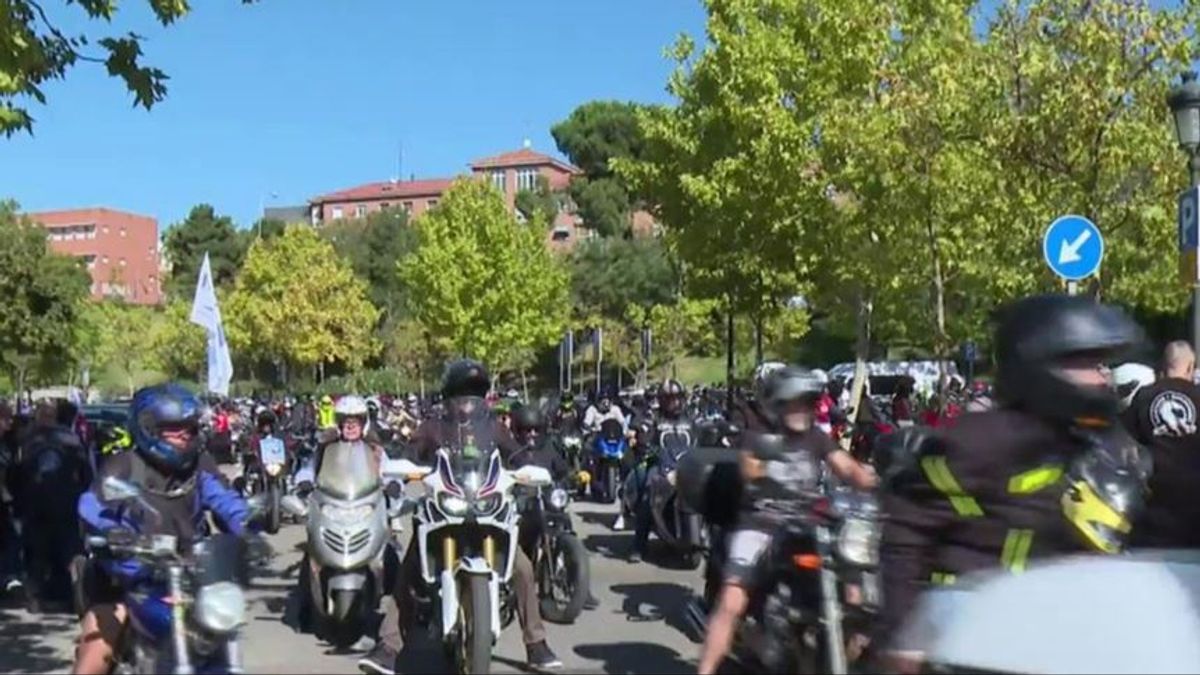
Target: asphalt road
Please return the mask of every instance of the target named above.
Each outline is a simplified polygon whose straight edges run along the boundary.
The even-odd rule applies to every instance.
[[[633,534],[610,530],[615,508],[587,503],[572,504],[577,530],[591,553],[592,582],[600,607],[583,613],[573,626],[548,625],[549,643],[566,665],[565,673],[694,673],[697,649],[684,620],[684,605],[700,582],[700,572],[674,569],[657,552],[653,539],[649,561],[634,565],[622,559]],[[251,600],[249,623],[242,634],[248,672],[281,673],[354,673],[360,653],[335,653],[311,635],[298,633],[294,628],[296,573],[305,529],[298,525],[287,525],[271,540],[278,556],[254,581],[249,596]],[[71,614],[32,616],[18,609],[0,609],[0,673],[64,672],[70,669],[76,626]],[[494,673],[526,673],[519,628],[515,623],[506,629],[495,650]],[[410,645],[399,663],[406,672],[426,672],[442,667],[435,646]]]

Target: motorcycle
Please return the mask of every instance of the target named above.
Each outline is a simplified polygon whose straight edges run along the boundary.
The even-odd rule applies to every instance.
[[[520,542],[533,563],[539,593],[541,616],[552,623],[571,624],[580,615],[586,602],[590,585],[590,567],[587,551],[574,531],[566,509],[571,500],[568,490],[559,486],[545,488],[539,487],[529,499],[521,519],[532,521],[521,533],[531,533]]]
[[[880,602],[874,574],[878,564],[878,530],[875,507],[868,496],[838,491],[833,498],[793,501],[763,500],[758,509],[777,515],[782,527],[773,531],[771,548],[764,554],[767,576],[752,596],[746,616],[736,635],[733,656],[754,671],[846,674],[850,657],[846,635],[864,635],[870,618]]]
[[[166,588],[151,586],[138,588],[125,594],[124,601],[128,610],[129,626],[116,650],[115,673],[174,673],[182,675],[198,672],[243,673],[239,631],[246,622],[247,602],[243,588],[248,584],[250,558],[246,541],[230,534],[217,534],[195,543],[188,552],[180,553],[177,538],[172,535],[138,535],[128,530],[116,528],[86,540],[92,556],[137,560],[154,568],[156,578],[165,579]],[[103,495],[106,501],[137,502],[151,514],[157,514],[141,497],[138,486],[109,476],[102,484]]]
[[[376,463],[373,451],[365,444],[339,442],[327,447],[307,503],[293,494],[282,499],[282,505],[289,513],[307,520],[307,541],[300,567],[300,625],[302,630],[310,630],[339,649],[352,645],[368,630],[381,595],[387,592],[384,583],[384,571],[389,555],[392,563],[398,563],[400,518],[404,507],[399,482],[403,476],[395,474],[389,461],[382,468]]]
[[[520,518],[512,498],[514,485],[545,486],[552,482],[547,469],[528,465],[516,471],[503,470],[496,444],[470,439],[464,448],[438,450],[435,467],[421,467],[400,459],[398,472],[421,477],[427,492],[417,509],[415,541],[419,552],[421,582],[416,589],[418,623],[429,627],[435,633],[457,673],[489,673],[493,647],[501,632],[515,618],[515,599],[509,587],[518,545],[518,525]]]
[[[697,569],[702,562],[708,545],[708,531],[700,514],[689,507],[678,495],[676,489],[676,466],[689,449],[684,449],[664,463],[660,463],[661,453],[673,453],[673,450],[663,450],[653,456],[658,461],[652,461],[646,472],[645,485],[636,485],[640,473],[632,470],[627,477],[622,492],[623,507],[629,513],[635,513],[639,491],[646,490],[655,535],[673,551],[680,555],[683,565],[688,569]]]
[[[265,499],[264,527],[269,534],[278,533],[282,517],[281,498],[287,491],[287,475],[288,457],[283,441],[276,436],[266,436],[259,440],[257,469],[255,473],[256,483],[247,483],[247,487],[255,494],[262,494]]]
[[[603,503],[616,503],[618,496],[618,489],[621,483],[621,460],[630,447],[620,422],[610,419],[603,422],[594,438],[594,471],[590,485],[593,498]]]

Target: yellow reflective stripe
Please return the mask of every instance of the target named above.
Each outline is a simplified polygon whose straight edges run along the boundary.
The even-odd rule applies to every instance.
[[[953,585],[956,581],[956,575],[952,573],[938,572],[934,572],[931,577],[931,582],[936,585]]]
[[[1063,474],[1063,467],[1059,465],[1046,465],[1018,474],[1010,479],[1008,485],[1008,492],[1015,494],[1031,494],[1058,482]]]
[[[931,484],[948,498],[958,515],[965,517],[983,517],[983,511],[974,498],[966,494],[950,472],[945,457],[934,457],[926,457],[921,460],[921,466]]]
[[[1002,551],[1001,558],[1002,565],[1010,571],[1016,573],[1023,572],[1026,566],[1034,534],[1032,530],[1013,529],[1008,531]]]

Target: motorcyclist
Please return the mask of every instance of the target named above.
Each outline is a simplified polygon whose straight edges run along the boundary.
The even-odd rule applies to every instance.
[[[378,398],[373,396],[366,399],[366,403],[368,411],[368,430],[372,432],[381,439],[390,437],[392,431],[386,420],[382,414],[382,404]]]
[[[319,430],[327,430],[335,427],[337,422],[333,398],[329,394],[321,395],[320,401],[317,407],[317,426]]]
[[[25,550],[25,566],[28,598],[32,609],[37,609],[43,594],[52,599],[65,600],[69,595],[70,584],[68,570],[71,558],[81,549],[81,543],[73,517],[76,501],[92,480],[91,464],[81,440],[64,422],[68,415],[59,415],[62,407],[50,401],[42,401],[35,409],[34,426],[22,440],[14,487],[17,516],[23,527]]]
[[[766,407],[766,387],[771,374],[787,366],[780,362],[765,362],[756,367],[753,376],[753,398],[738,397],[731,415],[732,420],[744,433],[759,433],[764,432],[772,428],[769,412]]]
[[[771,533],[779,524],[776,516],[757,507],[761,500],[788,500],[804,498],[819,491],[822,460],[838,478],[860,489],[870,489],[877,481],[871,468],[857,462],[846,452],[836,447],[830,437],[815,427],[816,404],[824,384],[809,371],[800,368],[786,367],[771,373],[765,387],[765,403],[783,438],[786,460],[759,460],[751,450],[743,450],[740,458],[741,472],[745,486],[737,530],[730,536],[724,583],[719,593],[716,610],[710,618],[697,670],[703,675],[714,673],[729,650],[737,624],[747,607],[751,592],[761,579],[760,560],[771,544]]]
[[[559,435],[579,434],[582,428],[580,416],[573,396],[567,391],[560,394],[559,404],[554,416],[551,426]]]
[[[181,548],[189,547],[201,531],[206,512],[212,513],[231,534],[243,534],[249,513],[246,503],[219,478],[219,471],[209,456],[200,452],[198,430],[200,404],[192,394],[179,385],[167,384],[144,388],[135,393],[130,405],[129,430],[134,441],[134,451],[113,455],[104,462],[92,488],[81,495],[78,504],[78,516],[93,535],[120,528],[143,534],[167,534],[177,536]],[[99,675],[112,671],[115,650],[128,615],[119,593],[90,598],[93,603],[83,616],[73,672]],[[102,481],[110,475],[141,486],[142,498],[163,516],[156,519],[140,508],[126,508],[103,500]],[[100,572],[126,590],[153,582],[149,569],[134,560],[105,561]]]
[[[603,393],[595,404],[588,407],[585,413],[583,426],[586,433],[593,434],[598,432],[602,423],[610,418],[621,423],[623,429],[628,429],[628,420],[620,408],[613,404],[611,394]]]
[[[1093,548],[1110,548],[1125,516],[1102,503],[1088,503],[1097,510],[1078,518],[1079,493],[1064,475],[1078,459],[1095,454],[1097,448],[1110,443],[1127,447],[1132,443],[1116,421],[1117,401],[1106,365],[1142,339],[1140,329],[1119,310],[1080,296],[1042,295],[1016,301],[1001,312],[994,342],[997,356],[996,393],[1000,408],[961,417],[954,426],[933,433],[919,428],[900,433],[877,461],[884,483],[882,510],[889,515],[884,521],[881,548],[882,594],[887,598],[872,645],[885,648],[888,667],[910,673],[922,667],[917,644],[895,634],[922,590],[933,584],[953,583],[959,574],[998,567],[1019,573],[1030,559]],[[1098,512],[1110,530],[1091,524]]]
[[[445,404],[442,415],[425,419],[415,433],[409,449],[412,459],[419,464],[432,465],[440,449],[452,449],[458,445],[455,441],[465,434],[478,438],[494,439],[506,466],[521,448],[508,430],[489,414],[484,399],[491,387],[490,375],[483,365],[469,358],[449,363],[444,374],[441,391]],[[413,589],[420,581],[420,569],[415,546],[410,546],[406,552],[394,591],[395,603],[385,603],[384,618],[380,628],[379,645],[358,664],[363,671],[385,674],[393,673],[396,659],[403,646],[401,616],[410,621],[415,615]],[[538,669],[562,668],[561,662],[546,643],[545,629],[540,615],[539,600],[531,561],[519,547],[513,563],[512,583],[529,666]]]
[[[639,562],[645,554],[653,521],[648,495],[651,488],[650,481],[666,481],[665,473],[674,467],[679,456],[694,446],[697,438],[697,430],[685,414],[687,391],[677,380],[666,380],[658,391],[658,410],[656,414],[635,424],[636,441],[632,451],[622,459],[625,475],[632,471],[635,478],[631,482],[636,492],[633,502],[634,537],[629,556],[631,562]]]

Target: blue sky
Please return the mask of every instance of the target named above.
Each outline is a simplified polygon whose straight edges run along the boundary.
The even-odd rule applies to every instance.
[[[35,133],[0,140],[0,198],[15,198],[27,211],[100,205],[157,216],[161,230],[184,217],[191,205],[207,201],[245,227],[258,215],[260,205],[299,204],[314,195],[396,175],[398,150],[403,142],[403,176],[445,176],[464,171],[470,159],[519,148],[526,137],[540,151],[556,151],[548,128],[584,101],[608,98],[649,102],[669,101],[663,87],[673,66],[661,53],[682,31],[700,37],[705,16],[699,0],[265,0],[247,7],[234,0],[202,0],[191,15],[167,29],[157,26],[142,0],[127,0],[111,30],[143,33],[147,60],[170,74],[168,99],[149,112],[134,108],[122,84],[106,77],[101,66],[81,64],[64,81],[47,85],[48,106],[34,106]],[[86,28],[74,6],[56,13],[68,34]]]

